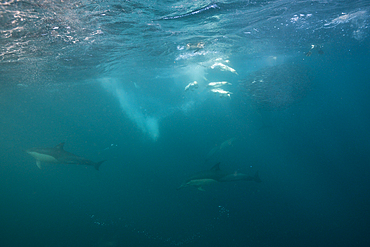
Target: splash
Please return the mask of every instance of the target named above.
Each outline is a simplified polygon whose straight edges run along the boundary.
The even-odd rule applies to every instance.
[[[149,116],[144,112],[142,110],[136,103],[133,95],[128,94],[123,88],[121,84],[113,80],[114,79],[105,78],[101,80],[101,85],[107,90],[115,96],[118,100],[120,104],[121,108],[126,114],[130,120],[134,122],[141,131],[146,134],[154,141],[158,140],[159,134],[159,129],[158,118],[153,116]]]

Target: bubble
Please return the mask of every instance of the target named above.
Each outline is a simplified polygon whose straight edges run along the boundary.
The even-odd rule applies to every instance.
[[[227,220],[229,219],[230,215],[230,211],[225,207],[220,204],[217,208],[215,217],[207,224],[205,226],[202,231],[196,231],[185,234],[182,232],[175,236],[170,236],[165,233],[158,233],[153,229],[147,229],[143,226],[140,226],[128,219],[123,217],[119,217],[113,220],[109,219],[102,218],[96,215],[97,214],[87,215],[92,219],[91,223],[103,228],[110,227],[124,228],[129,231],[133,234],[140,237],[144,237],[149,240],[161,242],[164,244],[172,246],[182,246],[194,243],[200,239],[204,236],[213,231]]]

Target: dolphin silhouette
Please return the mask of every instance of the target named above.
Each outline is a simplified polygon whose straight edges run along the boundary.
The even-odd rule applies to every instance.
[[[25,151],[36,159],[36,165],[41,169],[42,167],[41,162],[46,163],[65,164],[69,164],[86,165],[93,166],[98,171],[100,166],[105,160],[98,162],[94,162],[87,159],[68,152],[64,150],[64,142],[59,144],[53,148],[32,148]]]
[[[237,138],[235,137],[233,137],[221,143],[220,145],[216,146],[210,150],[206,157],[206,162],[217,153],[221,152],[224,149],[231,146],[233,143]]]
[[[202,187],[204,185],[205,185],[217,182],[221,182],[240,181],[240,180],[247,181],[254,181],[259,183],[261,181],[258,175],[258,171],[254,176],[249,176],[245,174],[236,172],[234,173],[230,173],[223,171],[219,168],[220,162],[215,165],[209,170],[199,172],[195,174],[183,182],[183,184],[176,189],[178,190],[185,187],[192,186],[196,187],[199,191],[200,190],[204,191]]]

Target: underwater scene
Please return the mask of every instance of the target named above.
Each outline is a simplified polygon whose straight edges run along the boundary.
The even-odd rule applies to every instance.
[[[172,246],[193,247],[216,246],[257,247],[284,246],[370,246],[370,1],[292,0],[189,0],[0,0],[0,247],[77,247]]]

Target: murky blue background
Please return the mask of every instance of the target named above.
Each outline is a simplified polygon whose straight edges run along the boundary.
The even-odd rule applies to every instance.
[[[370,244],[369,232],[370,118],[369,110],[370,76],[369,1],[146,1],[1,1],[0,10],[0,246],[106,246],[366,246]],[[107,160],[97,172],[93,167],[57,164],[38,169],[33,158],[23,150],[34,147],[53,147],[65,141],[65,150],[94,161]],[[205,187],[203,192],[193,188],[176,189],[186,178],[199,171],[209,169],[219,161],[222,170],[253,175],[258,170],[262,183],[246,182],[220,183]],[[207,83],[220,81],[232,83],[221,87],[230,95],[213,93]],[[184,91],[185,87],[195,81],[199,87]],[[232,138],[236,138],[229,146],[221,144]]]

